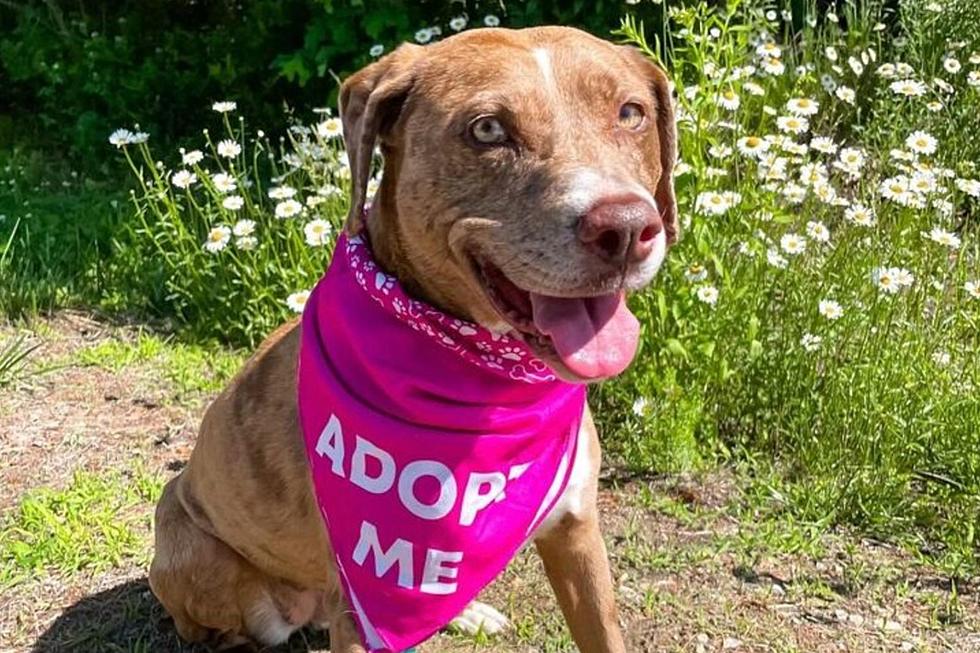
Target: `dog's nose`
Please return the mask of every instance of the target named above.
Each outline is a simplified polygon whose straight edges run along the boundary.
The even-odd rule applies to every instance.
[[[610,198],[599,201],[585,214],[580,218],[578,229],[578,237],[587,249],[605,261],[618,265],[625,263],[638,263],[646,259],[652,251],[655,238],[663,229],[662,219],[655,207],[638,196],[631,195]]]

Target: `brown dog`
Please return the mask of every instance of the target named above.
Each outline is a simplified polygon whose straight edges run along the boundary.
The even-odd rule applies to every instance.
[[[472,30],[426,47],[406,45],[347,79],[341,91],[341,110],[352,169],[353,195],[347,230],[364,229],[362,217],[372,151],[379,141],[384,155],[384,177],[366,225],[378,264],[397,277],[409,292],[448,312],[497,330],[517,332],[562,378],[587,382],[619,372],[634,352],[603,336],[588,308],[604,298],[623,312],[622,291],[640,288],[652,279],[677,231],[671,174],[677,153],[671,94],[664,72],[635,52],[572,29],[548,27],[524,30]],[[227,646],[254,640],[271,645],[307,623],[330,627],[332,651],[363,652],[343,598],[324,525],[317,508],[297,416],[295,381],[299,330],[294,321],[272,334],[205,414],[195,450],[186,468],[167,485],[156,513],[156,550],[150,573],[150,585],[185,639]],[[588,412],[579,435],[579,452],[567,489],[534,539],[576,643],[582,652],[624,651],[607,558],[599,531],[596,506],[599,442]],[[585,329],[595,357],[569,351],[566,335]],[[581,305],[581,315],[540,315],[550,303]],[[551,302],[547,298],[582,298],[577,302]]]

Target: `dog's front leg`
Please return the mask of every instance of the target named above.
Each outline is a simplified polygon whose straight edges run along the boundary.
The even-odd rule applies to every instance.
[[[578,454],[565,495],[536,537],[535,542],[549,579],[578,648],[583,653],[622,653],[626,650],[619,622],[607,552],[599,530],[597,501],[598,479],[601,455],[597,433],[590,412],[587,408],[579,435]]]
[[[537,538],[536,544],[548,577],[577,646],[582,653],[622,653],[626,651],[619,623],[607,553],[600,532],[594,505],[583,518],[569,514],[548,532]]]

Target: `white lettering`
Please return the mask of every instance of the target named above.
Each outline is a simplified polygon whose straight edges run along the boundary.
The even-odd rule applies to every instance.
[[[316,445],[316,453],[322,456],[328,457],[331,461],[331,471],[342,478],[344,477],[343,465],[344,455],[344,444],[341,423],[335,414],[331,414],[330,418],[321,433]]]
[[[422,582],[419,589],[423,593],[443,595],[455,593],[457,589],[457,582],[446,582],[442,579],[457,579],[459,569],[455,567],[448,567],[443,563],[460,563],[463,558],[463,553],[458,551],[450,552],[428,548]]]
[[[445,517],[451,510],[456,500],[458,491],[456,481],[448,467],[436,461],[423,460],[410,463],[403,468],[398,483],[398,491],[400,499],[407,509],[420,518],[431,520],[436,520]],[[433,476],[440,484],[439,498],[432,504],[424,504],[415,497],[414,488],[416,481],[423,476]]]
[[[395,540],[387,551],[382,551],[376,527],[366,520],[362,522],[359,540],[353,553],[353,561],[359,565],[363,566],[369,552],[373,552],[375,561],[375,571],[376,577],[381,578],[397,563],[398,567],[398,585],[407,589],[412,589],[414,582],[413,559],[413,545],[409,542],[400,538]]]
[[[384,450],[359,436],[356,436],[356,445],[351,464],[351,482],[369,492],[376,494],[381,494],[388,491],[393,485],[396,473],[396,466],[393,457]],[[370,456],[380,464],[380,471],[376,477],[368,476],[366,458]]]
[[[472,526],[478,512],[490,505],[503,491],[506,484],[506,479],[502,473],[494,472],[490,473],[471,473],[468,480],[463,496],[460,520],[460,526]],[[488,489],[484,492],[480,492],[483,487]]]

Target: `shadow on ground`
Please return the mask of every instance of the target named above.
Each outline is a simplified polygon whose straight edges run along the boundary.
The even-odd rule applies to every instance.
[[[126,582],[98,593],[87,596],[65,609],[57,619],[44,631],[31,648],[32,653],[155,653],[159,652],[190,653],[203,653],[214,650],[202,645],[188,645],[178,637],[172,621],[150,591],[146,577]],[[295,634],[284,646],[263,649],[239,647],[235,653],[261,650],[267,653],[298,653],[302,651],[326,651],[330,647],[326,632],[304,630]]]

